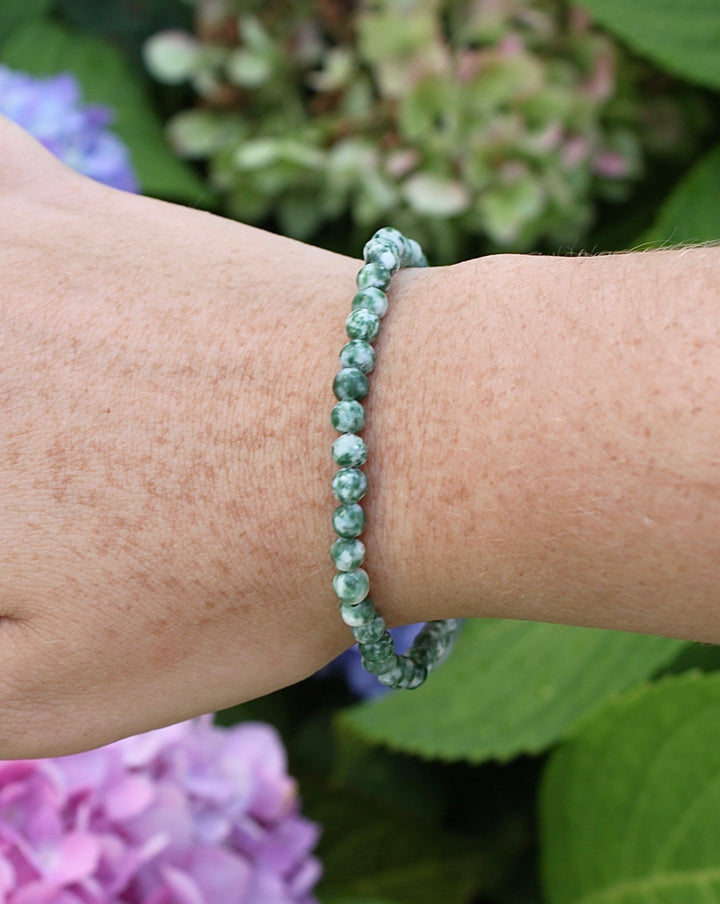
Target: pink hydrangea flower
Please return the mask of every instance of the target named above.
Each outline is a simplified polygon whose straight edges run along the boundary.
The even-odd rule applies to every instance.
[[[275,731],[267,725],[249,722],[227,730],[213,725],[210,717],[206,717],[130,738],[86,753],[52,759],[0,762],[0,900],[6,904],[316,904],[311,891],[320,874],[320,864],[311,854],[319,834],[317,826],[299,814],[296,782],[287,774],[286,754]]]

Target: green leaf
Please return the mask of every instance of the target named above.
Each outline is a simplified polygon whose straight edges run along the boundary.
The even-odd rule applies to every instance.
[[[618,698],[553,756],[547,770],[541,793],[544,883],[549,904],[715,904],[720,901],[720,864],[717,841],[720,834],[720,675],[687,674],[666,679]]]
[[[305,814],[321,823],[323,831],[317,853],[324,866],[323,878],[318,888],[318,896],[323,903],[340,899],[377,901],[398,904],[435,904],[440,900],[445,904],[471,904],[479,890],[494,879],[498,870],[496,852],[489,844],[483,849],[478,839],[450,833],[414,820],[398,818],[384,808],[370,804],[362,798],[339,789],[326,790],[318,796],[308,799],[309,787],[304,781],[302,788],[305,801],[303,808]]]
[[[41,15],[50,7],[52,0],[4,0],[0,5],[0,41],[4,40],[11,31],[23,22]]]
[[[169,149],[161,126],[156,118],[132,69],[112,46],[100,40],[62,27],[48,20],[37,19],[20,26],[0,49],[0,60],[8,65],[39,76],[47,76],[66,71],[72,72],[81,84],[85,102],[109,105],[117,115],[112,127],[127,144],[144,193],[203,206],[211,203],[212,197],[192,170],[178,160]]]
[[[720,192],[720,144],[696,164],[680,182],[661,209],[656,222],[643,238],[644,242],[680,244],[720,240],[720,206],[717,202]]]
[[[633,3],[626,0],[579,0],[580,4],[589,10],[597,22],[624,41],[632,48],[670,71],[687,79],[712,88],[720,88],[720,17],[717,0],[637,0]]]
[[[466,622],[451,656],[423,687],[350,708],[339,716],[338,729],[355,732],[365,740],[425,757],[478,762],[491,758],[506,760],[520,753],[539,753],[566,735],[609,696],[637,684],[678,654],[683,642],[639,635],[537,623],[496,620],[474,620]]]

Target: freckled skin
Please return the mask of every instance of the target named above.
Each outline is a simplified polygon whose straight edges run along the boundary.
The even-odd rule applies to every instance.
[[[360,263],[207,214],[105,189],[66,170],[13,125],[0,121],[0,270],[0,504],[0,759],[62,754],[249,699],[308,676],[352,642],[332,588],[332,428],[333,382]],[[394,276],[365,411],[367,416],[366,564],[375,604],[390,626],[429,619],[493,615],[615,627],[720,642],[720,249],[701,249],[574,259],[501,255],[446,268],[401,271]],[[381,655],[373,630],[367,633],[368,657]]]

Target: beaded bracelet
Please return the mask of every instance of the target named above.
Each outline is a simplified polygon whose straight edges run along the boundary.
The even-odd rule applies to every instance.
[[[366,548],[359,538],[365,528],[365,514],[359,502],[367,491],[367,477],[360,468],[367,461],[367,446],[358,433],[365,426],[365,413],[361,402],[369,392],[368,375],[375,366],[375,351],[371,344],[379,334],[380,322],[388,307],[387,291],[392,276],[400,267],[427,267],[427,261],[418,243],[405,237],[396,229],[385,227],[376,232],[363,249],[364,264],[357,276],[358,291],[352,300],[352,310],[346,321],[346,332],[350,341],[340,351],[341,368],[334,379],[333,392],[338,401],[331,413],[331,426],[341,434],[332,445],[333,461],[340,466],[332,481],[333,492],[340,505],[333,514],[333,527],[339,538],[332,545],[331,556],[338,571],[333,580],[333,587],[340,601],[340,613],[358,644],[363,667],[375,675],[380,683],[391,688],[416,688],[422,684],[431,670],[447,655],[458,625],[457,619],[429,621],[422,629],[407,652],[401,655],[396,653],[393,640],[369,595],[369,577],[362,567]]]

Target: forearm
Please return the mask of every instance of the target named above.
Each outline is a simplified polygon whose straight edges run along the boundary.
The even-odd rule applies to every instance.
[[[105,190],[65,171],[25,137],[0,123],[6,165],[0,175],[2,293],[0,475],[0,757],[29,756],[79,749],[265,693],[311,674],[351,641],[332,590],[331,388],[359,262],[198,212]],[[715,601],[719,584],[720,315],[717,249],[580,259],[496,256],[444,269],[403,271],[394,278],[366,407],[369,450],[366,545],[372,595],[390,625],[437,617],[506,615],[720,640]]]
[[[426,273],[403,274],[381,339],[369,418],[370,447],[383,450],[369,461],[372,490],[368,561],[381,563],[374,581],[377,598],[391,600],[400,621],[418,617],[495,615],[626,629],[720,642],[720,248],[575,258],[499,256]]]

